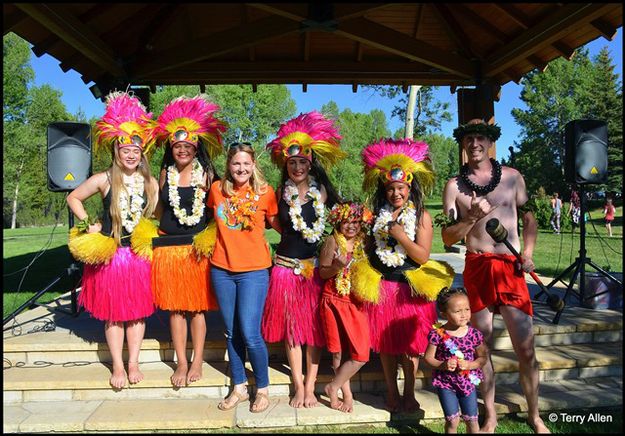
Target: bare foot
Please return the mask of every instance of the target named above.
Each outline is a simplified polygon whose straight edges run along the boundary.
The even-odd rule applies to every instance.
[[[316,407],[318,404],[318,400],[314,393],[314,392],[305,391],[304,402],[304,407],[309,408]]]
[[[480,433],[495,433],[495,430],[497,426],[497,421],[495,420],[485,420],[482,425],[480,429]]]
[[[324,390],[326,394],[330,399],[330,406],[331,408],[336,410],[340,410],[343,405],[343,404],[338,397],[338,389],[334,389],[331,385],[330,383],[329,383],[325,385]]]
[[[199,362],[193,361],[187,375],[186,379],[187,383],[195,382],[196,381],[201,379],[202,377],[202,363],[204,362],[200,360]]]
[[[534,433],[541,434],[548,434],[552,432],[546,427],[546,426],[543,421],[540,417],[530,421],[528,418],[528,423],[530,426],[534,431]]]
[[[400,411],[400,398],[397,396],[391,394],[387,394],[386,403],[386,408],[388,411],[392,413],[396,413]]]
[[[304,403],[304,393],[303,388],[299,389],[296,389],[295,393],[293,397],[290,402],[290,406],[294,407],[295,408],[299,408],[303,407]]]
[[[187,377],[188,367],[186,363],[179,363],[174,373],[170,378],[173,385],[177,387],[181,387],[185,386]]]
[[[410,396],[404,396],[403,401],[403,412],[408,413],[412,413],[417,411],[421,408],[419,403],[414,397]]]
[[[341,411],[347,413],[352,413],[353,411],[353,397],[350,395],[346,395],[344,392],[342,406],[338,409]]]
[[[143,380],[144,376],[142,372],[139,369],[139,363],[137,362],[128,362],[128,379],[131,384],[134,384],[139,382]]]
[[[109,382],[113,388],[118,389],[122,389],[126,384],[127,374],[123,367],[119,368],[120,367],[113,366],[113,370]]]

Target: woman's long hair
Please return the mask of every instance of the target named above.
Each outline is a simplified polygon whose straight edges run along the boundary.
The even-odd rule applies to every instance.
[[[121,237],[123,230],[121,212],[119,208],[119,195],[121,191],[126,189],[123,179],[123,172],[117,145],[115,146],[112,155],[112,164],[109,170],[110,179],[111,199],[110,212],[112,227],[112,236],[119,246],[121,243]],[[147,218],[152,217],[158,200],[158,190],[153,188],[148,159],[143,153],[137,171],[144,177],[144,191],[147,195],[147,201],[143,209],[142,215]]]
[[[410,187],[409,199],[413,202],[416,212],[416,227],[418,230],[423,214],[424,207],[423,203],[424,199],[423,193],[416,177],[413,177]],[[379,179],[378,184],[373,201],[374,214],[378,215],[383,206],[388,203],[386,199],[386,189],[385,185],[381,179]]]
[[[198,160],[204,171],[207,176],[207,187],[211,186],[212,182],[219,179],[212,161],[209,156],[204,145],[200,140],[197,147],[195,156]],[[166,144],[165,150],[161,164],[161,171],[166,169],[170,166],[175,164],[175,160],[173,154],[172,146]]]
[[[229,164],[234,155],[241,151],[249,154],[254,162],[257,163],[254,150],[250,144],[237,142],[230,145],[227,155],[225,173],[224,179],[222,183],[222,193],[228,196],[234,195],[234,182],[229,170]],[[255,164],[255,168],[250,179],[250,185],[254,193],[261,195],[266,193],[268,184],[259,166]]]
[[[331,208],[337,203],[341,203],[342,199],[338,194],[322,166],[317,161],[313,153],[312,157],[311,166],[309,174],[315,178],[319,184],[324,186],[327,194],[326,207]],[[289,177],[288,172],[287,165],[286,162],[282,170],[280,186],[284,187]]]

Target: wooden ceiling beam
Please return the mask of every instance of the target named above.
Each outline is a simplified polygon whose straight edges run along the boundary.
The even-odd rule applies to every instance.
[[[608,22],[602,18],[599,18],[590,22],[591,25],[601,33],[603,37],[611,41],[616,37],[617,29]]]
[[[59,6],[43,3],[16,3],[16,6],[51,32],[58,35],[64,41],[82,53],[93,62],[107,72],[117,76],[126,76],[125,70],[121,67],[112,50],[97,36],[86,26],[75,17],[69,15]]]
[[[472,24],[478,27],[488,33],[492,36],[500,43],[504,43],[510,38],[506,34],[493,26],[493,24],[463,4],[462,3],[458,3],[453,5],[454,10],[458,12],[458,14],[468,21],[472,22]]]
[[[246,25],[250,22],[249,17],[248,8],[245,4],[241,4],[241,20],[243,24],[244,25]],[[254,47],[250,46],[248,49],[248,59],[253,62],[256,58],[256,52]]]
[[[530,63],[531,63],[538,69],[542,72],[546,71],[547,67],[548,67],[548,63],[544,61],[536,55],[531,55],[527,58]]]
[[[165,30],[172,25],[175,19],[181,16],[184,8],[178,3],[172,3],[164,5],[160,5],[159,9],[150,21],[151,25],[147,26],[145,31],[141,33],[137,46],[139,51],[152,51],[155,43]]]
[[[291,3],[287,4],[277,3],[276,4],[270,3],[246,3],[246,5],[275,15],[295,21],[302,21],[306,19],[308,14],[308,3]]]
[[[533,27],[528,29],[508,44],[500,48],[485,61],[485,76],[492,77],[510,67],[519,57],[526,58],[530,55],[535,53],[543,47],[558,41],[567,34],[572,26],[579,26],[592,21],[600,17],[614,5],[607,4],[594,4],[588,3],[580,4],[574,3],[565,5]]]
[[[247,3],[246,5],[252,7],[286,18],[299,22],[310,19],[309,14],[309,3],[292,4],[276,3]],[[360,17],[372,11],[395,5],[391,3],[370,3],[360,4],[332,3],[333,16],[331,20],[340,21]]]
[[[518,25],[524,29],[527,29],[533,26],[532,21],[523,13],[517,9],[514,5],[507,3],[491,3],[491,5],[498,9],[514,21]]]
[[[3,36],[10,32],[17,27],[18,27],[28,20],[28,15],[18,9],[11,12],[3,14]]]
[[[418,32],[419,30],[424,8],[423,4],[416,4],[415,22],[414,24],[413,31],[412,33],[414,38],[417,38]]]
[[[367,45],[392,53],[410,60],[417,61],[435,68],[464,77],[474,77],[474,67],[467,59],[448,53],[430,45],[415,39],[408,35],[396,31],[372,21],[362,18],[357,18],[340,23],[335,33],[360,42]]]
[[[443,26],[450,37],[452,41],[459,50],[459,54],[468,59],[476,57],[471,48],[469,43],[470,39],[462,29],[461,25],[454,17],[450,10],[443,4],[432,3],[430,6],[435,13],[439,21]]]
[[[556,41],[551,44],[565,59],[566,59],[570,61],[573,57],[575,53],[575,49],[573,48],[561,41]]]
[[[263,42],[299,31],[298,23],[279,17],[270,16],[242,26],[215,33],[196,40],[193,45],[185,44],[161,51],[139,56],[135,60],[131,69],[131,77],[136,78],[153,75],[163,71],[173,69],[196,62]]]

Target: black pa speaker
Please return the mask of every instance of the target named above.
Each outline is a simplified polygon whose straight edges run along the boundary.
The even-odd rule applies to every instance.
[[[48,190],[55,192],[69,192],[77,187],[91,175],[91,154],[90,125],[86,123],[68,122],[53,122],[48,125],[47,134],[47,160]]]
[[[601,184],[607,182],[608,170],[607,139],[607,122],[596,120],[573,120],[565,125],[565,180],[570,183],[581,184]]]

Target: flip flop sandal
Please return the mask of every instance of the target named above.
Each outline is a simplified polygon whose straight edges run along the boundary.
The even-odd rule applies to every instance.
[[[230,410],[236,407],[240,403],[249,400],[249,393],[242,394],[234,390],[225,400],[219,403],[217,407],[219,410],[226,411]],[[229,401],[233,396],[236,397],[236,401],[228,405]]]
[[[268,395],[261,392],[258,392],[253,403],[250,408],[250,412],[255,413],[259,413],[263,412],[269,407],[270,403],[269,398],[268,400]],[[266,404],[264,408],[254,410],[253,407],[262,398],[266,399]]]

